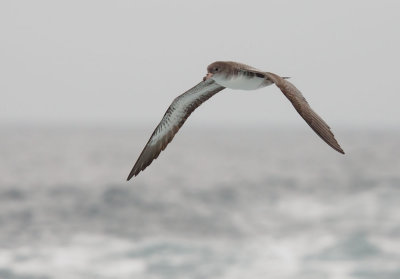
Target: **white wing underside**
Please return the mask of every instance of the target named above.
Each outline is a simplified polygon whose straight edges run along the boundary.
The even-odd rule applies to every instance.
[[[225,88],[225,87],[218,85],[214,80],[209,79],[201,82],[181,95],[174,99],[158,126],[157,126],[137,161],[128,177],[128,181],[132,176],[136,176],[141,171],[145,169],[153,160],[157,158],[161,151],[165,149],[168,144],[193,111],[204,102],[217,93]]]

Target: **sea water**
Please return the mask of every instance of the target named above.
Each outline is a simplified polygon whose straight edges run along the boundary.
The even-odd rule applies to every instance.
[[[143,172],[129,182],[125,179],[151,133],[149,129],[98,127],[15,126],[3,125],[0,136],[0,279],[42,279],[133,278],[146,279],[169,278],[214,278],[229,279],[258,278],[333,279],[358,278],[400,279],[400,133],[395,131],[361,131],[335,130],[337,138],[346,152],[344,156],[331,149],[308,129],[274,129],[265,127],[254,129],[202,129],[198,127],[184,127],[164,152]]]

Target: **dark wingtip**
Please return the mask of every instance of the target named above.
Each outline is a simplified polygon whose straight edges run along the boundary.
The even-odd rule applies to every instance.
[[[344,150],[337,144],[336,146],[331,145],[332,148],[338,152],[342,154],[345,154]]]
[[[339,153],[344,154],[346,153],[344,151],[334,137],[333,140],[335,142],[329,142],[325,140],[325,139],[321,137],[326,143],[336,151]]]
[[[136,174],[133,168],[127,178],[127,181],[129,181],[132,177],[137,175],[137,172]]]

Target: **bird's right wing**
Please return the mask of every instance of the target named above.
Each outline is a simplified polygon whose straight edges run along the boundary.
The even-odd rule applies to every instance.
[[[337,151],[344,154],[344,152],[335,138],[333,133],[332,133],[328,124],[315,112],[312,109],[300,91],[291,83],[285,79],[275,74],[271,73],[265,73],[266,77],[274,83],[280,88],[282,92],[289,100],[300,115],[314,131],[323,140],[330,146]]]
[[[207,79],[209,80],[203,81],[176,98],[174,100],[167,110],[158,126],[157,126],[143,150],[126,180],[130,180],[134,176],[138,175],[140,171],[143,171],[153,160],[157,158],[162,150],[164,150],[193,111],[204,102],[217,93],[225,88],[216,83],[211,79]]]

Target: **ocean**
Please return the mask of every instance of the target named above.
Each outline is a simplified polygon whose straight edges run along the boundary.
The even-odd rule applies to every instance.
[[[214,128],[184,127],[158,159],[136,178],[126,183],[126,177],[154,128],[46,126],[2,125],[0,137],[0,279],[62,279],[119,278],[123,279],[196,278],[241,279],[245,278],[304,279],[400,279],[400,132],[388,130],[335,130],[336,136],[346,153],[342,156],[326,145],[307,126],[294,129],[260,127],[256,128]]]

